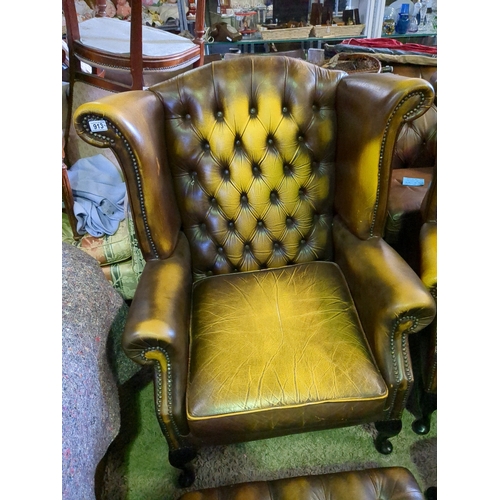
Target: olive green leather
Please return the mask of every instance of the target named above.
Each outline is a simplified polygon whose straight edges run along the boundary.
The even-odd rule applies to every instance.
[[[114,149],[125,175],[138,240],[147,262],[132,303],[123,339],[124,350],[136,362],[155,365],[156,401],[159,420],[171,451],[213,443],[248,440],[317,429],[399,418],[413,380],[406,345],[408,335],[428,325],[436,313],[433,299],[415,273],[381,240],[385,223],[393,148],[402,124],[424,113],[435,97],[431,86],[425,81],[386,74],[349,74],[320,68],[299,59],[251,56],[210,63],[143,91],[125,92],[80,107],[75,114],[76,131],[89,143]],[[90,122],[104,120],[106,130],[91,133]]]
[[[437,290],[437,222],[429,222],[424,223],[422,227],[420,236],[421,240],[421,279],[434,296],[433,290]]]
[[[386,385],[375,364],[361,327],[357,312],[340,269],[334,262],[310,262],[250,273],[235,273],[207,278],[196,283],[193,289],[193,304],[190,345],[190,369],[187,402],[188,419],[192,433],[200,437],[217,435],[217,442],[253,433],[261,437],[277,435],[286,430],[332,427],[348,418],[350,422],[362,422],[374,414],[382,414],[388,393]],[[228,357],[227,345],[233,346]]]
[[[437,302],[437,279],[438,273],[437,262],[437,173],[435,170],[433,180],[429,188],[429,191],[423,205],[422,212],[424,223],[420,231],[420,276],[424,284]],[[426,343],[422,342],[422,372],[425,391],[433,394],[437,394],[437,316],[427,329],[426,336]]]
[[[424,496],[420,489],[416,480],[409,470],[402,467],[387,467],[353,471],[341,472],[311,476],[287,478],[277,480],[252,482],[188,492],[181,496],[179,500],[318,500],[424,500]]]
[[[422,285],[421,281],[399,254],[380,237],[374,237],[367,240],[361,240],[348,231],[341,219],[336,217],[333,226],[335,253],[335,259],[342,270],[354,299],[365,332],[378,365],[390,389],[390,396],[386,402],[386,407],[391,419],[399,419],[413,385],[413,377],[407,342],[407,334],[421,330],[432,322],[435,314],[434,304],[429,302],[429,293]]]

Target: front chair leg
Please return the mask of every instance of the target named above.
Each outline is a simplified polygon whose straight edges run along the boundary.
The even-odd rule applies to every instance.
[[[375,423],[375,427],[377,431],[377,435],[374,439],[375,447],[379,453],[386,455],[390,454],[392,452],[393,448],[392,444],[389,440],[389,438],[396,436],[401,432],[402,428],[402,420],[389,420],[387,421],[381,421]]]
[[[412,428],[414,432],[418,434],[423,435],[427,434],[430,430],[431,420],[432,415],[437,408],[437,394],[426,393],[422,396],[421,403],[421,417],[415,419],[412,424]]]
[[[179,488],[186,488],[192,485],[195,479],[195,474],[192,466],[190,463],[196,456],[196,450],[193,448],[181,448],[173,451],[169,451],[169,462],[174,467],[181,470],[178,480]]]
[[[437,487],[433,486],[435,487],[429,487],[425,492],[425,496],[426,500],[437,500]]]

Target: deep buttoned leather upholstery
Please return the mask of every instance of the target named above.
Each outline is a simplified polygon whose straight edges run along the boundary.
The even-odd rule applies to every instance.
[[[127,92],[83,105],[76,112],[76,129],[89,143],[113,148],[123,166],[139,243],[147,262],[131,307],[122,343],[128,355],[139,363],[155,365],[157,416],[169,444],[171,464],[182,469],[201,445],[263,438],[310,430],[400,419],[413,380],[406,350],[407,335],[428,325],[434,317],[434,301],[416,274],[382,238],[385,223],[392,154],[401,123],[421,115],[431,104],[435,94],[425,81],[378,74],[352,75],[320,68],[299,59],[249,56],[206,65],[144,91]]]
[[[228,499],[255,500],[374,500],[382,499],[387,500],[424,500],[424,496],[421,491],[416,480],[409,470],[401,467],[388,467],[355,471],[341,472],[314,476],[287,478],[278,480],[247,483],[208,489],[185,493],[179,500],[224,500]]]
[[[329,80],[330,85],[314,89],[314,74],[298,72],[291,76],[284,72],[268,79],[254,67],[254,76],[238,85],[227,85],[228,81],[240,78],[235,68],[229,68],[215,80],[215,87],[200,103],[193,99],[207,83],[201,80],[184,83],[180,94],[176,87],[157,91],[165,104],[167,134],[174,138],[169,159],[178,194],[185,232],[193,247],[200,250],[193,253],[193,264],[196,277],[239,271],[248,271],[331,257],[331,240],[328,234],[332,219],[333,179],[327,172],[333,169],[335,132],[331,125],[336,113],[331,104],[335,99],[337,74]],[[293,92],[295,86],[300,87],[304,92]]]
[[[422,203],[429,190],[437,160],[437,98],[434,103],[425,114],[410,122],[404,124],[399,135],[394,154],[392,178],[388,206],[388,214],[386,223],[385,236],[386,241],[397,250],[414,269],[418,271],[419,263],[419,255],[418,251],[420,227],[424,221],[421,216]],[[423,179],[424,184],[420,186],[406,186],[402,184],[403,177]],[[425,73],[419,77],[428,79],[437,92],[437,74],[434,70],[431,74]],[[419,66],[412,70],[411,64],[407,68],[402,65],[393,69],[404,74],[412,74],[418,71]]]

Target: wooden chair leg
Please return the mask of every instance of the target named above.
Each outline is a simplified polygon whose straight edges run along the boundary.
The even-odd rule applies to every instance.
[[[397,436],[401,432],[402,428],[402,420],[390,420],[388,421],[375,422],[375,427],[378,432],[374,440],[376,449],[382,454],[387,455],[393,452],[393,446],[389,439],[389,438]]]

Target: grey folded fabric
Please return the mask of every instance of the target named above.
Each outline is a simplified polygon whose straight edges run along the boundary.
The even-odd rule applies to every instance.
[[[77,222],[77,231],[81,234],[88,233],[95,237],[114,234],[117,230],[120,222],[125,216],[124,212],[126,193],[126,187],[120,172],[114,164],[104,156],[100,154],[79,160],[67,171],[74,198],[74,211]]]

